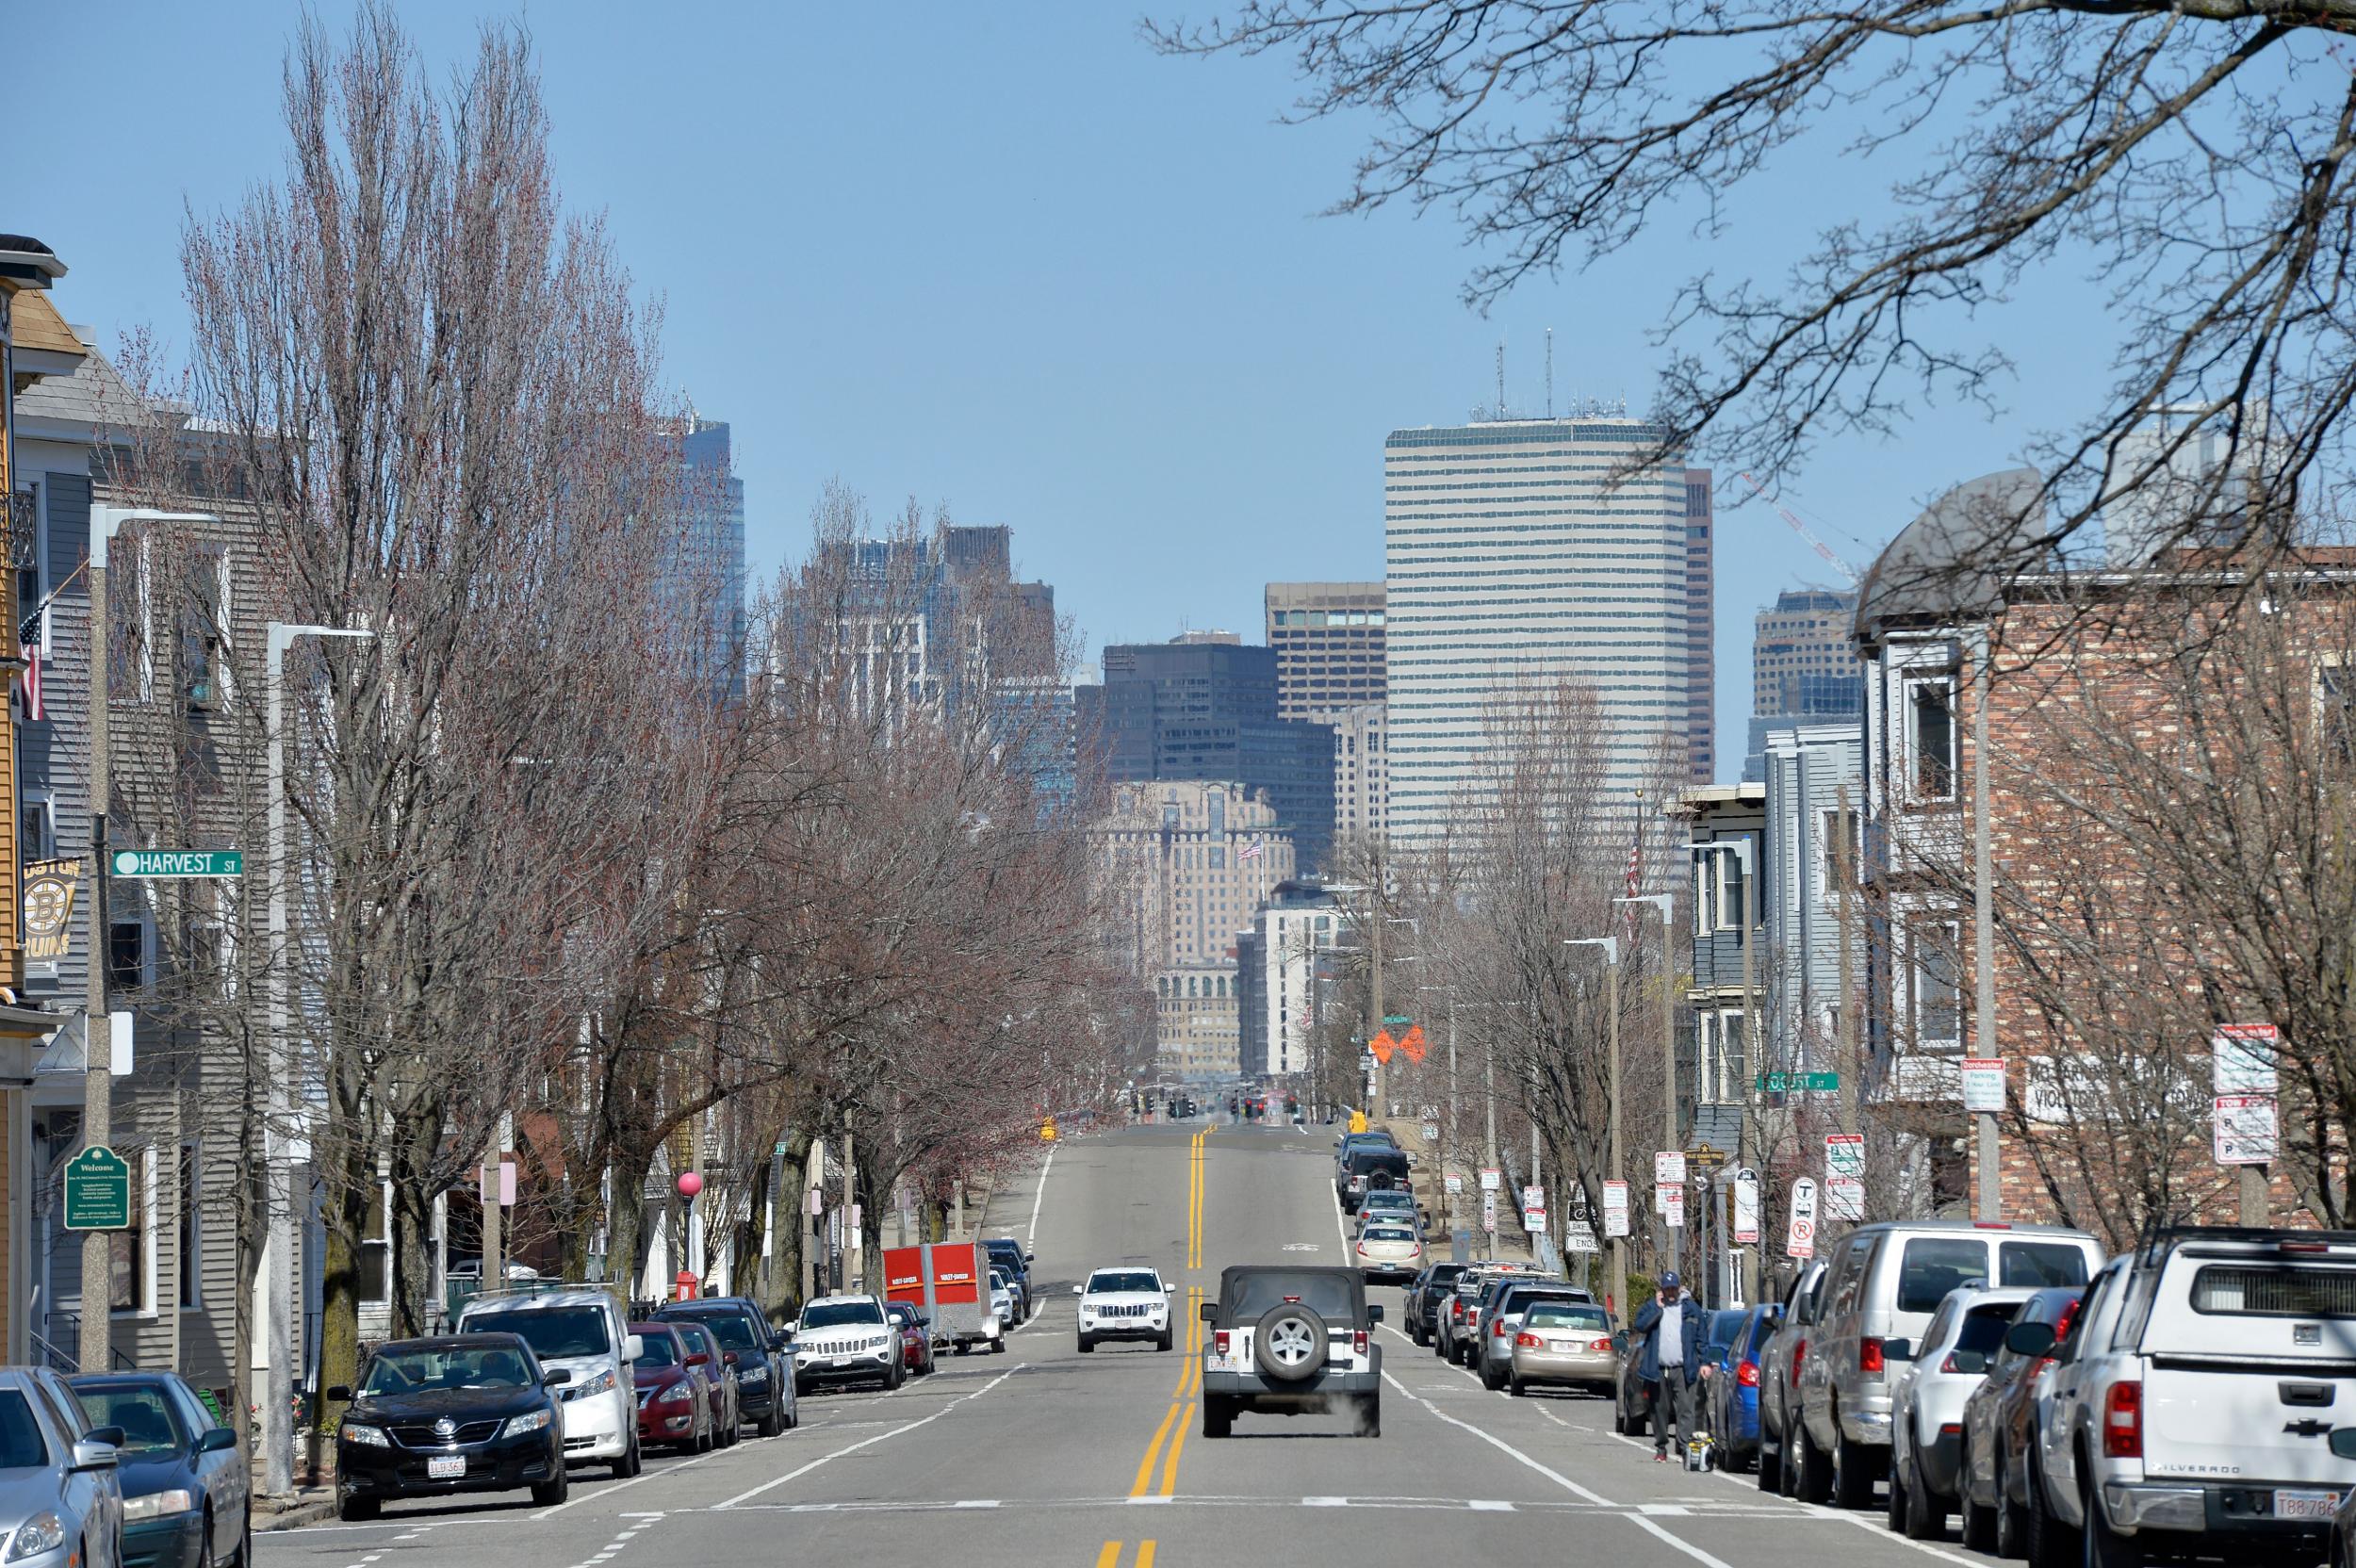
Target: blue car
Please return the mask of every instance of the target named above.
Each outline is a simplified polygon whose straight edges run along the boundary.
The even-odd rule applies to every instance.
[[[231,1429],[218,1424],[183,1379],[166,1372],[75,1375],[67,1381],[93,1425],[121,1428],[117,1470],[123,1500],[123,1568],[195,1568],[199,1563],[251,1564],[249,1469]]]
[[[1759,1358],[1768,1339],[1780,1320],[1780,1305],[1769,1303],[1713,1314],[1706,1329],[1712,1343],[1708,1354],[1713,1367],[1705,1391],[1708,1408],[1707,1425],[1715,1445],[1716,1463],[1726,1469],[1748,1468],[1757,1462],[1759,1449]]]

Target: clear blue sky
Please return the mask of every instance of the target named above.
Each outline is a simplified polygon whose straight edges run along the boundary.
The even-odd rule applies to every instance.
[[[1050,581],[1095,646],[1216,626],[1256,635],[1267,580],[1380,578],[1382,438],[1394,426],[1453,421],[1493,395],[1495,342],[1507,338],[1510,397],[1541,402],[1543,329],[1554,327],[1557,387],[1644,400],[1659,353],[1646,335],[1689,271],[1775,271],[1830,203],[1882,188],[1820,138],[1740,204],[1736,235],[1705,254],[1687,231],[1666,226],[1601,270],[1527,286],[1486,319],[1458,302],[1470,257],[1446,220],[1318,216],[1344,188],[1363,125],[1276,123],[1295,89],[1283,60],[1168,60],[1139,41],[1129,4],[646,7],[573,0],[530,11],[567,199],[605,210],[633,274],[665,304],[667,376],[734,432],[757,572],[798,550],[819,486],[838,475],[887,514],[911,495],[967,522],[1011,524],[1021,567]],[[11,107],[17,148],[0,225],[50,242],[71,268],[57,302],[110,348],[134,324],[185,338],[175,244],[185,206],[211,214],[283,167],[278,67],[300,8],[290,0],[246,0],[224,7],[119,1],[38,8],[13,24],[20,71]],[[1822,451],[1791,495],[1857,564],[1945,484],[2007,463],[2031,432],[2096,389],[2102,347],[2076,342],[2086,299],[2066,286],[2016,304],[1989,329],[2034,346],[2008,417],[1937,415],[1893,444],[1853,441]],[[1747,709],[1751,615],[1780,588],[1831,580],[1802,541],[1722,475],[1717,590],[1721,776],[1737,766]],[[431,1],[399,8],[437,75],[467,56],[478,18],[518,14],[497,5]]]

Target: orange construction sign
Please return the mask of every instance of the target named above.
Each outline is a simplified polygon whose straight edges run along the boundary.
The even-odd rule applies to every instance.
[[[1399,1050],[1405,1054],[1411,1063],[1420,1064],[1425,1058],[1428,1044],[1420,1025],[1411,1025],[1398,1042]]]
[[[1369,1043],[1368,1048],[1379,1063],[1387,1065],[1392,1055],[1400,1047],[1385,1028],[1379,1032]]]

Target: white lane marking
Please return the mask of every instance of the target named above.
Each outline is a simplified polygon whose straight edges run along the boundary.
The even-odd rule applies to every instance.
[[[1056,1151],[1056,1146],[1051,1146],[1046,1158],[1041,1167],[1032,1212],[1026,1234],[1026,1250],[1035,1250],[1038,1222],[1047,1180]]]
[[[989,1500],[970,1499],[956,1501],[951,1507],[960,1510],[994,1510],[1000,1507],[999,1500]]]
[[[1404,1396],[1415,1401],[1440,1420],[1469,1433],[1583,1499],[1599,1506],[1614,1508],[1624,1507],[1575,1481],[1480,1428],[1445,1413],[1428,1399],[1411,1391],[1392,1374],[1385,1371],[1383,1378]]]
[[[1723,1560],[1699,1547],[1679,1538],[1651,1518],[1640,1513],[1628,1514],[1631,1522],[1669,1545],[1689,1556],[1708,1568],[1730,1568]]]
[[[1508,1512],[1514,1511],[1514,1506],[1511,1501],[1503,1500],[1474,1499],[1468,1501],[1467,1506],[1473,1511],[1492,1511]]]
[[[835,1460],[861,1450],[897,1435],[930,1424],[958,1406],[987,1394],[1027,1366],[1028,1363],[1019,1363],[981,1387],[949,1401],[932,1413],[891,1429],[817,1458],[794,1470],[750,1489],[714,1506],[716,1511],[725,1511],[803,1476]]]
[[[1350,1498],[1343,1496],[1310,1496],[1302,1498],[1302,1506],[1326,1508],[1350,1506]]]
[[[582,1492],[570,1497],[567,1501],[537,1511],[528,1516],[536,1523],[586,1502],[601,1499],[647,1480],[670,1475],[706,1462],[728,1451],[715,1448],[702,1455],[681,1461],[658,1469],[642,1466],[640,1475],[601,1486],[593,1492]]]

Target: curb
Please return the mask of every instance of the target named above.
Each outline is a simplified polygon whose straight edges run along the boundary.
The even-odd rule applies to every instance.
[[[333,1518],[335,1513],[335,1503],[332,1496],[296,1503],[289,1507],[254,1518],[252,1528],[257,1533],[295,1529]]]

